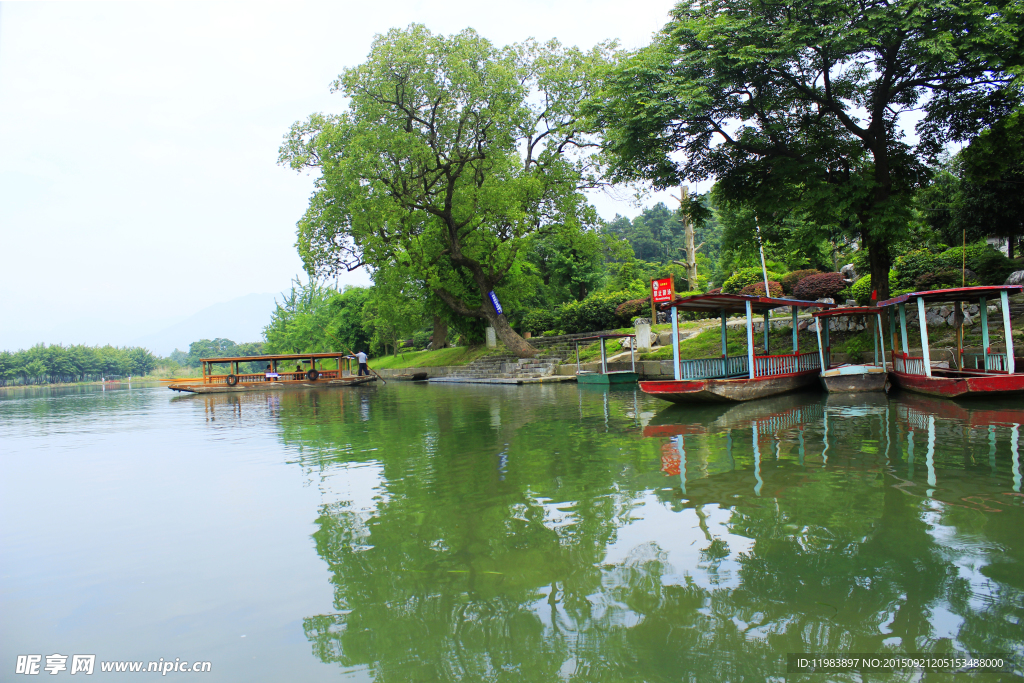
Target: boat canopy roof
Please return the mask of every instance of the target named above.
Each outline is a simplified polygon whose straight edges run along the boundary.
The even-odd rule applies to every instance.
[[[628,338],[635,338],[636,334],[614,333],[612,334],[602,334],[591,336],[581,337],[573,339],[574,342],[592,341],[605,339]]]
[[[939,302],[972,301],[982,298],[996,297],[1005,291],[1009,297],[1024,292],[1024,285],[1002,285],[992,286],[966,287],[916,292],[904,294],[878,303],[879,308],[901,304],[913,299],[921,298],[926,302]]]
[[[296,354],[276,354],[234,357],[201,358],[201,362],[209,362],[213,363],[228,362],[248,362],[269,361],[292,360],[334,359],[348,355],[346,352],[340,352]]]
[[[838,307],[828,310],[816,312],[812,314],[815,318],[826,317],[852,315],[871,315],[878,314],[882,312],[878,307]]]
[[[830,308],[836,305],[821,302],[738,294],[716,293],[718,294],[702,294],[681,298],[658,305],[662,308],[676,308],[681,310],[714,312],[723,311],[730,313],[746,313],[746,302],[750,302],[753,311],[765,311],[780,307],[807,307]]]

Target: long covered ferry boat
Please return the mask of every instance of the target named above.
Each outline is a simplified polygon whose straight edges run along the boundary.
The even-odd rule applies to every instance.
[[[830,308],[835,305],[819,302],[733,294],[702,294],[683,298],[661,305],[671,310],[673,380],[656,380],[640,382],[641,390],[657,398],[678,403],[730,402],[756,399],[797,390],[817,383],[821,365],[818,350],[800,352],[798,336],[798,310],[804,308]],[[721,355],[713,358],[680,359],[678,311],[691,311],[720,314],[721,320]],[[769,354],[770,310],[786,306],[792,311],[792,353]],[[745,356],[729,356],[727,346],[727,317],[735,313],[745,313],[747,347]],[[755,353],[753,321],[755,311],[764,314],[764,355]]]
[[[908,293],[878,303],[879,307],[888,307],[894,314],[889,316],[892,342],[892,371],[889,376],[895,385],[904,390],[950,398],[978,396],[1024,395],[1024,374],[1016,372],[1008,296],[1024,293],[1024,285],[1004,285],[997,286],[956,288]],[[982,335],[981,353],[965,354],[962,335],[963,313],[959,314],[957,329],[957,348],[952,367],[938,367],[932,360],[928,337],[926,303],[953,303],[958,309],[962,302],[979,302],[979,312]],[[1000,300],[1005,346],[1003,351],[994,351],[989,339],[988,299]],[[911,356],[909,350],[906,306],[909,301],[915,303],[921,340],[921,356]],[[902,351],[897,351],[895,321],[898,314]]]
[[[342,353],[282,354],[201,359],[202,376],[198,378],[177,381],[168,385],[170,389],[181,392],[202,393],[218,393],[307,388],[352,386],[375,381],[375,376],[354,376],[351,371],[351,360],[343,354]],[[239,372],[242,363],[255,363],[266,368],[259,372]],[[227,365],[227,374],[219,374],[215,371],[217,365]],[[325,362],[334,368],[324,368]]]

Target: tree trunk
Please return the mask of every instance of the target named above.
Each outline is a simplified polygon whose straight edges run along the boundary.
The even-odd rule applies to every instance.
[[[511,328],[505,315],[498,315],[487,302],[483,310],[484,316],[494,329],[497,336],[511,353],[520,358],[531,358],[537,354],[537,350]]]
[[[700,247],[695,247],[694,241],[695,237],[693,227],[692,220],[684,213],[680,221],[683,225],[684,231],[685,266],[687,275],[687,291],[695,291],[697,284],[697,275],[696,250]],[[681,211],[685,211],[686,203],[688,196],[688,187],[681,185],[679,198]]]
[[[877,299],[871,302],[874,306],[879,301],[890,299],[889,282],[889,273],[892,263],[887,243],[881,240],[873,240],[867,227],[862,230],[863,247],[868,250],[869,263],[871,272],[871,283],[872,293],[877,292]],[[888,330],[888,316],[891,309],[886,309],[882,314],[883,330]]]
[[[438,316],[433,316],[433,321],[432,350],[438,350],[446,347],[447,337],[447,324],[445,320]]]

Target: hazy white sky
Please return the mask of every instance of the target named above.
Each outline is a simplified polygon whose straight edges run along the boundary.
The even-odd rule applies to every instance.
[[[0,2],[0,229],[4,254],[0,266],[0,349],[21,345],[27,334],[37,341],[75,343],[68,326],[110,326],[113,343],[124,343],[125,323],[149,329],[213,304],[254,292],[280,292],[302,268],[293,246],[295,223],[306,207],[313,180],[276,164],[278,146],[291,123],[317,111],[341,111],[342,98],[329,93],[329,84],[344,67],[363,62],[375,34],[416,21],[435,31],[449,33],[470,26],[499,45],[532,37],[585,46],[614,37],[627,47],[643,46],[666,21],[671,0],[484,3],[412,0],[395,2]],[[639,213],[635,205],[605,197],[596,201],[603,215]],[[350,283],[367,284],[366,274],[352,274]]]

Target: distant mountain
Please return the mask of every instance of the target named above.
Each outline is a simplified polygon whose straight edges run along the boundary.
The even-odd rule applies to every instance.
[[[133,339],[129,345],[144,346],[157,355],[166,356],[176,348],[187,352],[190,343],[200,339],[226,338],[239,343],[261,341],[263,328],[269,323],[275,304],[275,294],[250,294],[227,302],[212,305],[160,331]]]

